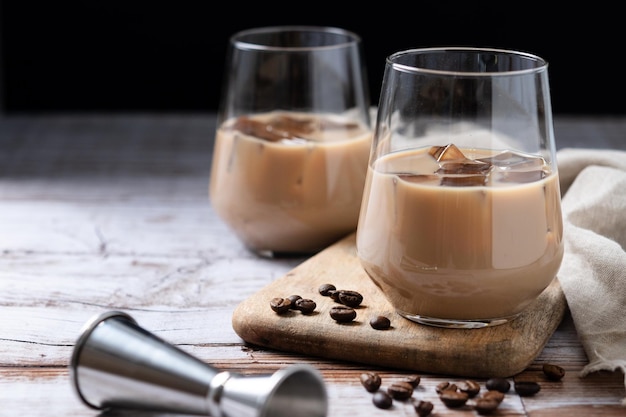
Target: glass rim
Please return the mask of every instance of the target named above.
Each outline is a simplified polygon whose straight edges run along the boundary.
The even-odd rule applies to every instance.
[[[334,49],[357,46],[361,41],[361,37],[356,33],[346,29],[330,26],[300,25],[279,25],[277,26],[270,26],[253,28],[242,30],[233,34],[230,38],[230,44],[238,49],[266,51],[304,51],[317,50]],[[276,33],[287,33],[289,32],[312,33],[338,35],[338,41],[331,43],[320,45],[286,46],[257,42],[243,39],[252,35],[260,35]]]
[[[511,49],[494,48],[486,47],[430,47],[428,48],[417,48],[398,51],[389,55],[386,59],[386,64],[395,70],[404,72],[445,75],[486,77],[520,75],[538,73],[547,70],[548,64],[547,60],[535,54]],[[486,71],[482,72],[439,69],[400,63],[396,62],[398,58],[410,55],[423,55],[446,52],[445,51],[471,53],[490,53],[517,57],[536,64],[530,68],[510,70],[496,71]]]

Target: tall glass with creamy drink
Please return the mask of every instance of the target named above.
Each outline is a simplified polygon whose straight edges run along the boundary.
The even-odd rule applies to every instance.
[[[356,34],[337,28],[302,26],[281,26],[246,30],[231,36],[229,48],[227,73],[216,133],[209,191],[212,208],[250,250],[263,255],[308,254],[316,252],[356,230],[367,169],[372,134],[370,126],[370,100],[360,38]]]
[[[402,316],[422,324],[456,328],[477,328],[505,323],[523,312],[555,280],[563,254],[561,206],[546,62],[539,57],[521,52],[475,48],[430,48],[397,52],[387,59],[379,109],[357,234],[357,252],[364,269]]]

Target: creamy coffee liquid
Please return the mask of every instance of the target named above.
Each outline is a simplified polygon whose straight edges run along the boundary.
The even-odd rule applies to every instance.
[[[209,191],[212,205],[217,213],[235,232],[250,249],[257,251],[282,252],[314,252],[320,250],[356,229],[368,162],[371,140],[371,130],[365,126],[339,117],[299,113],[273,112],[228,121],[217,130]]]
[[[563,255],[562,230],[558,177],[541,158],[506,152],[465,150],[450,145],[389,154],[377,160],[369,170],[357,236],[358,255],[365,270],[401,314],[446,319],[469,320],[504,318],[518,314],[548,286],[556,275]]]

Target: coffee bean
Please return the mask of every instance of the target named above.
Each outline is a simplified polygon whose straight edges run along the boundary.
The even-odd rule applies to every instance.
[[[505,394],[499,391],[493,390],[488,390],[480,397],[483,399],[492,399],[501,402],[504,400]]]
[[[330,315],[335,321],[344,323],[352,321],[356,318],[356,312],[353,308],[346,306],[333,306],[330,310]]]
[[[507,393],[510,389],[510,382],[507,380],[503,378],[491,378],[487,380],[485,385],[488,390],[493,390],[498,391],[503,393]]]
[[[479,383],[476,382],[471,380],[465,380],[461,385],[459,389],[463,392],[467,393],[469,397],[470,398],[474,398],[480,391],[480,387]]]
[[[335,285],[331,284],[322,284],[318,289],[319,293],[323,296],[330,296],[331,292],[332,291],[336,290],[336,289]]]
[[[532,396],[539,392],[541,388],[539,384],[535,382],[527,381],[520,381],[514,383],[515,390],[519,396]]]
[[[293,310],[297,310],[298,309],[296,303],[298,300],[302,298],[300,295],[290,295],[290,296],[286,298],[291,302],[291,307],[289,307]]]
[[[316,304],[314,300],[301,298],[295,301],[296,309],[297,309],[303,314],[307,315],[313,313],[316,307]]]
[[[407,382],[413,386],[415,388],[419,385],[421,381],[421,377],[417,375],[411,375],[413,376],[408,376],[403,378],[402,380],[403,382]]]
[[[291,306],[291,303],[289,299],[278,297],[276,297],[271,300],[270,301],[270,306],[272,310],[279,314],[283,314],[290,310]]]
[[[381,384],[381,377],[377,373],[373,372],[365,372],[360,375],[360,382],[365,388],[368,392],[376,392],[380,388]]]
[[[468,394],[460,391],[456,391],[449,389],[444,389],[439,395],[439,397],[446,407],[451,408],[457,408],[461,407],[466,404],[468,398]]]
[[[543,367],[543,372],[548,379],[554,381],[559,381],[563,378],[565,374],[565,370],[561,367],[557,365],[551,364],[544,364]]]
[[[388,409],[392,406],[393,402],[393,400],[391,396],[385,392],[383,391],[377,391],[373,396],[372,400],[375,406],[381,409]]]
[[[389,319],[387,317],[383,316],[377,316],[370,319],[370,325],[373,329],[380,330],[384,330],[389,328],[391,324]]]
[[[412,396],[413,392],[413,387],[410,383],[402,381],[398,381],[400,382],[395,382],[388,387],[387,392],[393,399],[403,401],[408,399]]]
[[[436,392],[440,394],[444,391],[447,390],[456,391],[458,388],[456,384],[451,383],[447,381],[438,384],[435,388]]]
[[[363,299],[362,295],[356,291],[348,290],[339,290],[337,296],[337,301],[340,303],[353,308],[358,307],[362,303]]]
[[[426,417],[430,415],[434,407],[433,403],[428,401],[418,400],[414,400],[413,402],[413,406],[416,412],[419,417]]]
[[[436,385],[435,390],[438,394],[440,393],[450,385],[450,382],[444,381],[446,382],[442,382]]]
[[[494,398],[480,398],[475,400],[474,408],[477,413],[481,415],[485,415],[490,414],[497,409],[501,402]]]

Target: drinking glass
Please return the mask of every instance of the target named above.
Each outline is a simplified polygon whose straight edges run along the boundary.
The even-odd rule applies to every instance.
[[[305,26],[280,26],[248,29],[231,36],[228,50],[226,78],[218,118],[209,190],[211,202],[215,211],[249,249],[259,254],[271,256],[314,253],[356,230],[371,144],[370,101],[361,38],[356,34],[340,28]]]
[[[532,303],[555,278],[563,256],[561,205],[547,68],[547,62],[538,56],[515,51],[479,48],[424,48],[398,52],[387,57],[356,242],[358,257],[364,269],[401,316],[419,323],[449,328],[476,328],[501,324],[513,319]]]

